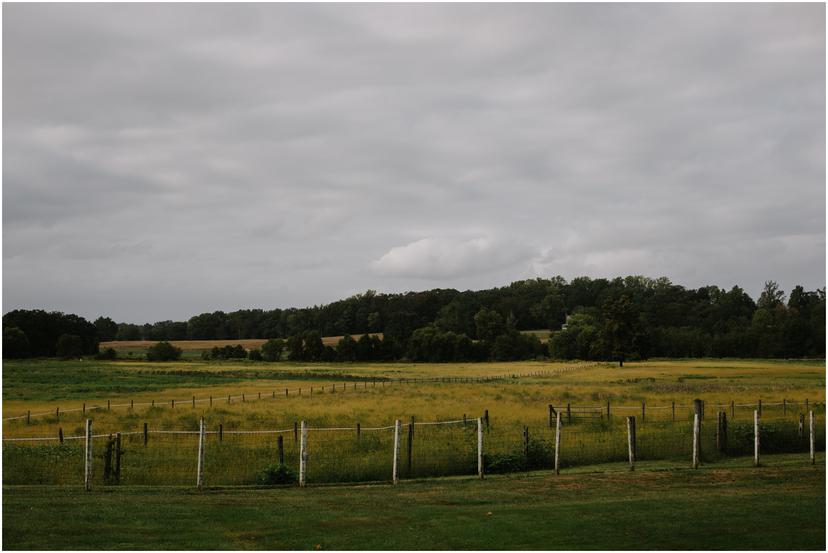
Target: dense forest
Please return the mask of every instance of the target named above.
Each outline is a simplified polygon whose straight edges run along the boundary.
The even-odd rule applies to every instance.
[[[118,323],[104,316],[89,324],[79,316],[20,310],[4,315],[4,356],[55,356],[61,335],[81,335],[83,353],[91,352],[89,327],[94,327],[97,341],[124,340],[218,340],[256,338],[284,339],[283,348],[289,359],[312,361],[388,360],[437,361],[526,359],[547,356],[563,359],[621,360],[654,357],[825,357],[825,288],[810,292],[797,285],[787,297],[774,281],[768,281],[756,302],[738,285],[727,291],[711,285],[692,290],[663,279],[634,276],[609,280],[580,277],[568,282],[561,277],[518,281],[504,287],[475,291],[444,289],[393,294],[370,291],[325,305],[303,308],[202,313],[184,321],[164,321],[142,325]],[[367,336],[359,340],[343,339],[336,348],[323,346],[320,337],[383,332],[382,338]],[[544,345],[533,335],[521,334],[521,330],[550,330],[549,343]],[[50,315],[60,316],[60,322],[44,322]]]

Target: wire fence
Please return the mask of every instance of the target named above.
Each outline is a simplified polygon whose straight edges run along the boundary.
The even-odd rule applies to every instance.
[[[633,439],[629,440],[627,417],[614,416],[567,424],[556,414],[554,427],[537,420],[528,424],[492,422],[488,417],[442,421],[414,421],[378,427],[353,426],[292,428],[257,430],[225,430],[221,427],[198,430],[151,430],[146,428],[109,434],[76,435],[51,438],[4,438],[3,443],[3,485],[81,485],[88,476],[89,487],[117,485],[228,486],[378,482],[402,479],[477,474],[481,465],[484,473],[504,473],[543,469],[564,469],[586,465],[656,460],[685,460],[690,463],[696,449],[702,463],[710,463],[729,456],[753,455],[756,429],[753,420],[731,420],[722,425],[718,410],[712,418],[708,407],[707,417],[700,419],[699,438],[695,441],[692,421],[635,419]],[[804,421],[791,409],[786,415],[759,419],[760,453],[811,453],[825,450],[825,417],[815,415],[812,432],[810,411]],[[91,452],[91,464],[87,466],[86,454]],[[560,447],[556,447],[556,434],[560,434]],[[199,473],[199,458],[204,462]]]
[[[456,384],[473,384],[498,382],[520,379],[549,377],[587,368],[594,365],[567,367],[538,371],[485,376],[453,376],[422,378],[381,378],[377,379],[365,378],[350,381],[274,389],[264,391],[260,390],[224,395],[214,395],[202,397],[193,396],[186,398],[166,398],[157,400],[139,401],[122,399],[86,402],[79,406],[65,407],[57,406],[53,409],[32,413],[31,411],[2,419],[4,421],[29,421],[33,418],[52,417],[58,420],[68,414],[79,414],[84,417],[89,413],[117,409],[154,408],[209,407],[251,402],[255,401],[313,397],[314,393],[341,393],[403,385],[433,383]]]

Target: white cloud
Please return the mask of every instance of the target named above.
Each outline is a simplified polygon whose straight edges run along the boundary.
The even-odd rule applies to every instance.
[[[524,265],[535,253],[532,248],[517,241],[480,237],[469,239],[445,237],[431,237],[418,240],[402,246],[393,247],[381,257],[370,265],[377,274],[384,276],[431,279],[452,278],[472,274],[487,273],[513,265]]]

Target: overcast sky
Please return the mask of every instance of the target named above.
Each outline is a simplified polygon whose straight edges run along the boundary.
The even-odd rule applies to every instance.
[[[3,12],[3,309],[45,308],[132,322],[187,318],[203,311],[317,305],[370,289],[387,292],[447,287],[475,290],[538,276],[666,276],[686,286],[739,284],[755,297],[766,279],[776,279],[787,292],[798,283],[810,289],[825,286],[825,8],[824,4],[646,5],[240,5],[6,4]]]

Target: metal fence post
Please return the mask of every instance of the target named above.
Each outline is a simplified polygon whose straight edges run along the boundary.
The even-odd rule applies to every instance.
[[[85,461],[84,482],[85,490],[87,491],[91,490],[92,478],[92,459],[93,461],[92,452],[92,419],[86,419],[86,428]]]
[[[398,468],[399,450],[400,440],[401,422],[399,419],[395,421],[393,453],[392,476],[392,481],[395,486],[398,482]]]
[[[200,491],[203,487],[205,452],[205,427],[203,416],[200,421],[198,455],[197,472],[197,487]]]

